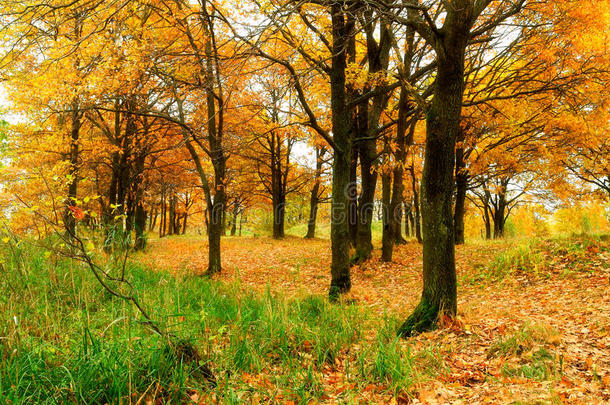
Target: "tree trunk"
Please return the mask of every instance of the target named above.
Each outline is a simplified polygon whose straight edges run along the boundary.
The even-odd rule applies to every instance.
[[[391,190],[392,176],[390,172],[382,173],[382,227],[383,225],[382,234],[382,253],[381,260],[385,262],[391,262],[392,260],[394,238],[392,226],[390,216],[391,218]]]
[[[317,177],[311,192],[310,201],[310,210],[308,224],[307,233],[304,238],[312,239],[315,238],[316,225],[318,208],[319,190],[320,185],[320,181]]]
[[[161,198],[160,213],[161,219],[160,217],[159,230],[159,236],[160,238],[164,236],[165,235],[166,225],[166,199],[165,190],[163,190],[162,193]]]
[[[329,292],[329,297],[332,301],[337,300],[340,294],[349,291],[351,287],[350,264],[350,259],[349,255],[350,243],[348,223],[348,204],[347,191],[349,186],[352,151],[352,142],[349,131],[349,117],[346,102],[345,82],[346,58],[345,52],[347,40],[351,34],[351,29],[346,26],[344,14],[341,3],[333,2],[331,8],[332,34],[332,65],[330,74],[332,125],[334,148],[331,214],[331,282]]]
[[[404,211],[405,223],[404,228],[405,236],[407,237],[411,237],[412,235],[412,214],[411,209],[412,211],[412,207],[411,205],[404,202]]]
[[[459,245],[464,244],[465,240],[464,218],[465,212],[465,204],[468,181],[468,174],[466,170],[464,158],[464,149],[462,145],[456,151],[455,179],[456,183],[456,193],[454,217],[454,224],[455,244]],[[463,142],[463,135],[461,130],[459,142]]]
[[[490,241],[491,237],[491,221],[489,213],[489,209],[487,205],[484,205],[484,214],[485,234],[485,239]]]
[[[351,246],[356,246],[356,241],[358,229],[358,208],[357,201],[358,197],[357,192],[357,176],[358,154],[357,148],[352,148],[352,153],[350,165],[350,173],[349,182],[347,190],[348,202],[348,223],[350,239]]]
[[[421,232],[421,224],[420,220],[421,218],[420,208],[419,193],[418,191],[414,168],[414,164],[412,164],[410,172],[412,179],[413,203],[414,212],[413,217],[414,215],[414,229],[416,238],[419,243],[423,243],[423,240]]]
[[[236,201],[234,204],[233,211],[232,223],[231,230],[231,236],[235,236],[237,231],[237,218],[239,210],[239,206]]]
[[[222,86],[218,64],[218,53],[216,47],[212,42],[214,36],[213,27],[203,24],[204,33],[207,39],[204,47],[206,58],[206,71],[207,75],[206,86],[207,132],[210,155],[214,172],[214,195],[212,200],[210,186],[207,190],[209,207],[208,244],[209,261],[207,275],[212,275],[221,272],[221,236],[224,231],[224,217],[226,194],[225,186],[226,166],[226,158],[223,147],[224,109],[224,99],[222,93]],[[201,10],[206,13],[207,21],[212,21],[208,14],[205,7]],[[215,95],[215,83],[218,87]],[[202,168],[199,160],[198,169]],[[216,106],[216,99],[218,103],[218,112]],[[201,175],[204,170],[199,170]]]
[[[183,216],[182,230],[182,234],[184,235],[186,231],[187,227],[188,214],[186,211]]]
[[[146,224],[147,214],[144,205],[144,172],[146,161],[146,154],[141,150],[134,163],[134,171],[136,175],[135,181],[132,181],[132,206],[133,227],[135,230],[134,250],[144,250],[146,243],[145,235],[146,229]]]
[[[421,190],[422,197],[423,241],[423,289],[420,303],[400,328],[399,335],[406,336],[429,329],[435,325],[439,314],[454,316],[457,310],[457,292],[453,216],[453,178],[456,137],[459,131],[464,83],[464,70],[465,50],[469,37],[470,21],[472,9],[458,12],[449,11],[444,24],[447,29],[443,37],[439,37],[436,51],[438,65],[433,97],[426,119],[425,157]]]
[[[221,236],[226,236],[226,232],[227,226],[226,221],[227,215],[226,217],[226,212],[227,211],[223,210],[222,215],[222,221],[221,232]]]
[[[68,238],[70,239],[76,236],[76,219],[73,212],[68,208],[76,205],[78,181],[79,138],[81,122],[80,117],[79,104],[76,98],[72,103],[70,139],[70,148],[68,160],[69,164],[69,179],[66,202],[66,208],[64,212],[64,224]]]
[[[158,215],[158,209],[157,207],[153,205],[151,210],[149,222],[149,231],[153,232],[156,226]]]
[[[505,216],[506,210],[506,199],[505,194],[500,194],[499,199],[498,206],[497,206],[493,216],[494,230],[493,235],[494,239],[501,239],[504,235]]]
[[[146,239],[145,235],[146,223],[147,214],[142,201],[139,201],[135,211],[135,219],[134,224],[136,235],[134,246],[134,250],[143,250],[146,245]]]
[[[172,189],[169,199],[168,225],[167,234],[170,235],[174,235],[175,233],[176,215],[176,197],[173,190]]]
[[[282,193],[281,189],[274,191],[273,202],[273,239],[281,239],[285,237],[285,207],[286,205],[285,200],[286,196]]]
[[[377,156],[376,145],[374,140],[358,141],[361,170],[361,192],[358,201],[357,229],[355,253],[351,261],[354,264],[360,263],[371,258],[373,248],[372,241],[372,234],[371,229],[373,218],[374,202],[377,179],[377,173],[373,166]]]

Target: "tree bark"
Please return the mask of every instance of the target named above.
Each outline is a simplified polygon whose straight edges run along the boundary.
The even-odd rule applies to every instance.
[[[64,212],[64,224],[68,238],[73,238],[76,234],[76,219],[73,212],[68,208],[76,205],[78,182],[79,139],[81,122],[81,117],[79,107],[79,102],[76,97],[72,103],[70,137],[70,149],[68,157],[69,167],[69,178],[66,202],[66,208]]]
[[[457,292],[453,216],[453,178],[456,137],[459,131],[464,85],[464,65],[466,45],[469,39],[473,6],[471,2],[456,2],[455,7],[463,7],[459,12],[448,10],[443,29],[443,36],[436,37],[437,73],[431,105],[426,117],[426,126],[425,157],[421,190],[422,197],[423,241],[423,289],[420,303],[399,329],[399,335],[406,336],[432,328],[436,323],[439,314],[454,316],[457,310]]]
[[[346,25],[342,4],[333,1],[331,8],[332,42],[332,63],[330,75],[332,123],[332,129],[334,146],[331,215],[331,282],[329,290],[329,297],[332,301],[337,300],[340,294],[349,291],[351,287],[350,264],[350,259],[349,255],[350,243],[348,223],[348,202],[347,193],[349,185],[352,151],[352,141],[350,137],[345,86],[346,57],[345,53],[347,40],[351,34],[351,26]]]
[[[318,208],[318,204],[319,182],[316,181],[312,189],[310,199],[310,210],[309,215],[307,232],[304,238],[311,239],[315,238],[316,226]]]
[[[456,151],[455,177],[456,187],[456,193],[454,217],[454,223],[455,245],[465,244],[465,230],[464,226],[465,204],[468,182],[468,175],[464,158],[464,150],[463,146],[459,146]],[[458,142],[463,142],[463,131],[460,131]]]
[[[315,238],[317,216],[320,194],[321,177],[322,173],[323,157],[325,153],[325,149],[316,147],[316,167],[314,177],[314,185],[311,192],[310,201],[310,207],[308,225],[307,233],[304,237],[310,239]]]
[[[393,253],[394,236],[392,230],[392,226],[390,218],[391,214],[390,210],[391,206],[390,202],[391,200],[391,191],[392,175],[390,171],[382,174],[382,228],[382,251],[381,260],[385,262],[391,262]]]
[[[421,230],[421,215],[420,208],[419,193],[414,168],[413,162],[410,170],[412,182],[413,202],[414,213],[413,216],[414,224],[413,226],[418,243],[423,243],[423,240]]]
[[[404,228],[405,236],[407,237],[411,237],[412,235],[412,214],[411,209],[412,211],[412,206],[406,202],[403,202],[404,206],[404,213],[405,223]]]
[[[236,200],[233,207],[233,213],[231,231],[231,236],[235,236],[237,231],[237,218],[239,211],[239,205]]]
[[[358,229],[358,206],[357,202],[358,198],[357,191],[357,176],[358,156],[358,152],[357,148],[353,147],[350,165],[350,173],[349,182],[347,190],[348,202],[348,223],[351,246],[356,246],[356,241]]]

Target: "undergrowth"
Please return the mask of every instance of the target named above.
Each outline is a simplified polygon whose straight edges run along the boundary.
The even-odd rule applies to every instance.
[[[0,309],[0,403],[23,404],[62,404],[66,403],[111,404],[153,400],[157,403],[181,403],[200,395],[213,395],[223,403],[238,403],[255,398],[278,403],[290,400],[300,403],[323,400],[326,395],[324,377],[340,369],[345,377],[335,383],[347,386],[341,395],[347,401],[355,392],[372,383],[392,393],[405,392],[419,378],[437,373],[438,363],[416,361],[423,355],[435,359],[432,353],[412,353],[408,345],[395,336],[397,321],[378,320],[361,307],[349,304],[330,304],[324,296],[306,296],[289,300],[268,290],[263,294],[250,291],[238,283],[228,284],[200,277],[176,278],[166,272],[148,269],[136,263],[127,264],[127,274],[141,303],[159,323],[179,341],[189,342],[197,351],[195,361],[176,354],[167,340],[151,331],[129,304],[112,296],[101,287],[85,267],[30,246],[11,242],[1,250]],[[217,385],[210,386],[200,371],[202,366],[209,367],[215,375]]]
[[[596,267],[606,268],[610,265],[607,261],[600,259],[599,254],[605,252],[610,252],[610,245],[604,238],[585,235],[580,235],[567,238],[533,239],[517,245],[497,255],[493,261],[487,265],[475,266],[477,271],[470,275],[464,277],[465,281],[471,284],[488,281],[498,282],[513,276],[541,277],[547,278],[554,274],[564,277],[576,273],[592,273]]]

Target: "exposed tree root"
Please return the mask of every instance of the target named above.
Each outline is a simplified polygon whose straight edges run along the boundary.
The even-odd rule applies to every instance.
[[[431,304],[426,300],[422,300],[413,312],[401,326],[398,330],[398,335],[406,338],[435,328],[437,323],[439,311],[437,306]]]

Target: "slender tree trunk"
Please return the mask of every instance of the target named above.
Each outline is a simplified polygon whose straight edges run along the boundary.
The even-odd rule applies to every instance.
[[[413,201],[414,215],[413,213],[414,219],[414,229],[416,238],[419,243],[423,243],[423,240],[421,232],[421,221],[420,223],[421,215],[420,210],[419,191],[418,191],[416,178],[415,176],[414,165],[412,164],[410,172],[412,180]]]
[[[78,181],[79,140],[81,121],[78,99],[75,98],[72,103],[70,139],[70,148],[68,160],[69,164],[69,179],[66,202],[66,208],[64,212],[64,224],[68,238],[76,237],[76,219],[73,212],[67,207],[76,206]]]
[[[182,232],[183,236],[186,232],[187,226],[188,214],[186,211],[183,216]]]
[[[218,64],[218,54],[215,44],[211,41],[214,37],[213,27],[204,24],[204,33],[207,38],[205,45],[207,80],[206,84],[208,141],[214,172],[214,196],[210,211],[208,241],[209,259],[207,274],[212,275],[221,271],[221,236],[224,231],[224,224],[223,220],[226,200],[225,180],[226,172],[226,158],[222,144],[224,125],[224,99],[222,93],[222,86]],[[203,10],[210,25],[212,20],[207,14],[207,10],[204,6]],[[215,94],[215,83],[218,87],[218,94]],[[216,100],[218,100],[218,112],[216,106]]]
[[[133,190],[132,192],[133,200],[132,204],[135,205],[132,210],[133,212],[133,226],[135,230],[134,250],[141,250],[145,248],[146,242],[145,235],[147,214],[144,205],[144,170],[146,162],[146,154],[141,152],[134,163],[134,170],[137,176],[133,182]]]
[[[465,240],[464,218],[465,212],[465,204],[468,181],[468,176],[465,165],[464,156],[464,149],[461,145],[456,151],[455,179],[456,183],[456,193],[454,217],[455,238],[455,242],[457,245],[464,244]],[[461,130],[459,142],[463,142],[463,132]]]
[[[357,192],[357,176],[358,156],[358,152],[357,148],[352,148],[352,153],[350,165],[350,173],[349,182],[347,190],[348,200],[348,223],[351,246],[356,246],[356,242],[358,227],[358,210],[357,201],[358,197]]]
[[[239,211],[239,205],[236,200],[234,203],[233,209],[233,213],[231,231],[231,236],[235,236],[236,235],[237,227],[237,218]]]
[[[382,234],[382,253],[381,260],[385,262],[391,262],[392,260],[394,238],[392,226],[390,216],[391,218],[391,189],[392,177],[391,172],[382,173],[382,227],[383,225]]]
[[[146,229],[146,221],[147,215],[146,211],[144,207],[143,201],[139,201],[136,207],[135,214],[135,224],[136,237],[134,245],[134,250],[143,250],[146,245],[146,239],[144,230]]]
[[[376,140],[380,117],[389,100],[389,94],[385,92],[380,92],[372,98],[369,106],[369,101],[362,102],[358,107],[358,117],[357,121],[358,131],[357,147],[359,151],[361,169],[362,189],[358,205],[358,224],[355,253],[352,259],[352,263],[359,263],[370,259],[373,249],[371,232],[377,176],[375,165],[377,158]],[[368,62],[368,70],[371,75],[386,74],[389,62],[389,54],[391,47],[390,23],[383,15],[380,19],[378,32],[375,26],[372,9],[367,9],[363,13]],[[365,91],[370,90],[367,85]]]
[[[405,236],[407,237],[411,237],[412,235],[412,227],[410,226],[412,223],[412,211],[411,213],[412,208],[411,205],[407,204],[407,202],[404,202],[404,211],[405,223],[404,228]]]
[[[377,178],[377,173],[374,168],[374,164],[377,154],[375,140],[358,141],[361,170],[361,191],[358,202],[358,214],[355,253],[351,260],[353,264],[361,263],[371,258],[373,248],[371,227],[373,220],[374,201]]]
[[[104,213],[104,228],[105,232],[104,245],[104,250],[109,253],[114,245],[118,223],[115,217],[119,212],[118,201],[119,180],[121,175],[121,163],[122,159],[119,152],[115,150],[112,154],[111,162],[112,170],[110,185],[108,191],[108,203],[106,211]],[[121,148],[121,113],[119,110],[121,107],[119,98],[116,98],[114,104],[115,109],[114,116],[114,138],[115,146]]]
[[[151,209],[149,221],[149,230],[151,233],[155,229],[158,216],[158,209],[154,204]]]
[[[489,213],[489,209],[487,205],[484,205],[484,215],[483,220],[484,218],[485,232],[485,239],[490,241],[491,237],[491,221]]]
[[[161,238],[165,235],[166,223],[166,199],[165,190],[164,191],[163,189],[161,197],[160,214],[159,233],[159,237]]]
[[[307,233],[304,237],[310,239],[315,238],[316,225],[318,208],[318,203],[320,182],[317,177],[311,192],[310,201],[310,211],[309,216]]]
[[[176,214],[176,200],[173,188],[169,197],[169,205],[168,210],[169,208],[168,217],[168,225],[167,234],[169,235],[173,235],[175,234]]]

